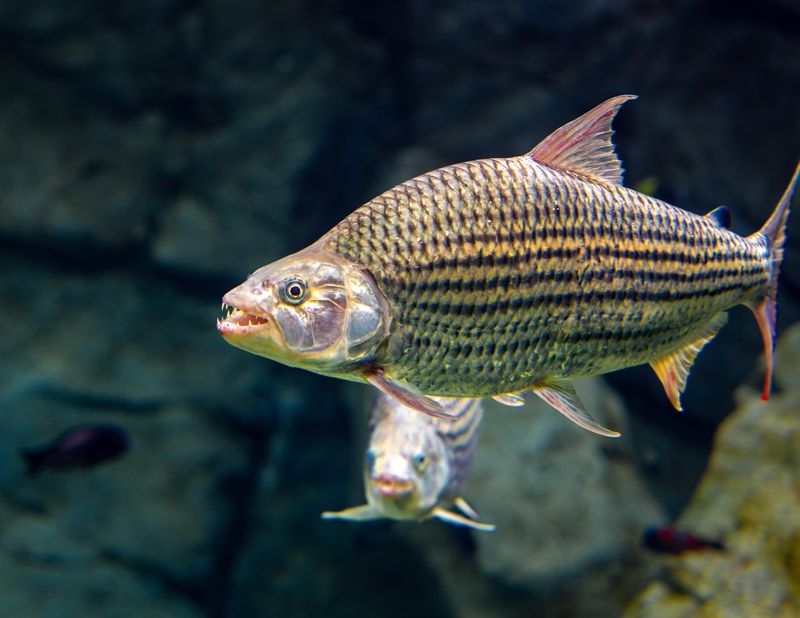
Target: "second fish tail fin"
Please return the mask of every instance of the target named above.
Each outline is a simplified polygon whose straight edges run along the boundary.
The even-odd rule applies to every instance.
[[[754,235],[760,235],[766,239],[768,250],[770,281],[766,294],[751,307],[761,333],[765,354],[765,373],[762,394],[762,400],[768,400],[771,388],[773,365],[773,353],[777,322],[777,294],[778,278],[783,257],[786,237],[785,230],[790,211],[793,194],[800,178],[800,161],[798,163],[788,185],[769,218],[763,226]]]

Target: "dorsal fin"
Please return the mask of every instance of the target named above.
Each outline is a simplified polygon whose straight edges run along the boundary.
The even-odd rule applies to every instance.
[[[622,184],[623,172],[621,163],[615,152],[612,140],[612,122],[622,104],[637,97],[633,95],[620,95],[607,100],[580,117],[564,125],[552,133],[526,154],[538,162],[556,168],[578,172],[614,184]]]
[[[732,218],[730,210],[725,206],[719,206],[706,214],[705,217],[713,221],[719,228],[730,229]]]

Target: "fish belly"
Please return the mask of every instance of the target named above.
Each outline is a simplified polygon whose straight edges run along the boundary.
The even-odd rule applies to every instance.
[[[396,378],[412,383],[429,395],[476,396],[518,391],[547,379],[594,375],[650,361],[693,340],[721,311],[764,294],[769,281],[766,243],[757,236],[745,238],[718,226],[712,219],[693,214],[627,188],[544,166],[526,157],[472,161],[439,169],[400,184],[356,210],[323,239],[331,249],[363,265],[373,274],[390,307],[393,331],[376,361]]]

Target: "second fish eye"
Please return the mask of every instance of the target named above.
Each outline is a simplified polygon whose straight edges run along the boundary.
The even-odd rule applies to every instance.
[[[427,456],[423,453],[417,453],[412,458],[414,466],[418,469],[421,469],[425,467],[428,461]]]
[[[280,288],[280,297],[287,303],[296,305],[302,303],[305,299],[307,295],[307,287],[305,282],[301,279],[297,278],[282,281]]]

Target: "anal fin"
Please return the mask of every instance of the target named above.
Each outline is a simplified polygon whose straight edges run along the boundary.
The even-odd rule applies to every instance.
[[[380,369],[364,376],[367,381],[386,395],[397,400],[406,406],[434,417],[449,420],[454,420],[453,416],[438,402],[431,398],[426,396],[410,384],[401,384],[389,378]]]
[[[569,419],[581,427],[597,434],[609,437],[620,437],[620,433],[606,428],[601,425],[586,411],[583,403],[571,382],[565,380],[559,381],[552,380],[540,384],[530,389],[543,400]]]
[[[669,399],[676,410],[682,411],[680,397],[685,387],[690,370],[698,354],[703,347],[716,336],[727,320],[727,314],[723,312],[716,315],[707,325],[695,339],[678,349],[654,359],[649,363],[660,380]]]

